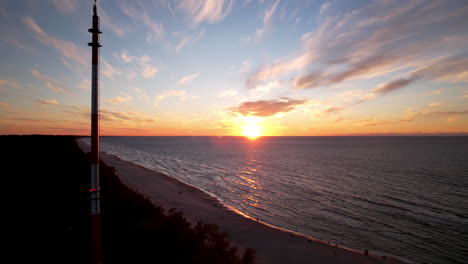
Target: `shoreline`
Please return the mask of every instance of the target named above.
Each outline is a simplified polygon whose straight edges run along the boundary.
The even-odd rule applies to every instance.
[[[254,219],[233,208],[225,206],[219,199],[196,187],[163,173],[151,170],[137,164],[123,160],[116,156],[101,152],[101,160],[107,165],[114,168],[116,176],[131,189],[147,198],[155,205],[168,209],[173,208],[183,212],[188,221],[194,224],[199,221],[206,223],[217,224],[222,232],[226,232],[233,243],[241,249],[254,248],[257,252],[257,263],[310,263],[310,261],[318,261],[322,263],[407,263],[402,260],[388,254],[384,261],[381,255],[377,255],[370,251],[368,256],[364,256],[364,251],[349,248],[333,244],[302,234],[265,223]],[[78,146],[86,153],[90,146],[77,139]]]

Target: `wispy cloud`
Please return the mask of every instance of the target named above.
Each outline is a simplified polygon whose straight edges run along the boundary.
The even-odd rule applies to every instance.
[[[218,94],[217,97],[221,97],[234,96],[238,94],[239,93],[238,90],[230,89],[228,90],[226,90]]]
[[[365,126],[370,127],[379,126],[394,125],[402,122],[399,120],[378,120],[374,118],[370,118],[370,119],[352,121],[353,124],[356,124],[360,126]]]
[[[253,1],[251,0],[244,0],[242,4],[240,5],[243,7],[244,7],[251,3]]]
[[[115,54],[115,56],[116,56],[126,63],[131,63],[138,57],[132,56],[129,55],[127,50],[123,50],[119,53],[121,54]]]
[[[421,67],[413,72],[413,76],[420,76],[427,80],[437,80],[450,82],[454,83],[459,82],[468,82],[468,54],[457,54],[453,56],[447,56],[433,60],[433,61]]]
[[[91,80],[89,79],[83,79],[79,82],[78,87],[78,88],[82,90],[87,91],[91,90]]]
[[[101,120],[105,122],[106,127],[113,124],[142,124],[149,123],[151,124],[157,122],[157,115],[149,115],[145,113],[138,111],[121,111],[111,110],[107,108],[101,108],[100,112],[100,116]],[[62,105],[63,111],[64,113],[72,116],[77,117],[83,120],[89,120],[90,116],[90,108],[81,106],[76,106]]]
[[[130,122],[134,124],[137,123],[148,123],[152,124],[156,122],[157,122],[157,117],[153,115],[149,115],[138,111],[113,111],[105,109],[102,109],[100,113],[101,113],[101,119],[108,122],[118,122],[116,123],[125,122]]]
[[[347,69],[339,72],[327,71],[319,70],[321,71],[314,71],[301,76],[294,80],[294,88],[298,89],[315,88],[321,86],[327,86],[332,85],[356,78],[370,78],[378,76],[382,74],[394,71],[402,67],[400,63],[410,58],[402,56],[400,57],[394,57],[389,54],[380,54],[360,60],[355,63],[348,63]],[[410,57],[415,56],[411,53]]]
[[[157,73],[159,70],[158,68],[152,65],[148,64],[144,64],[143,66],[142,64],[142,70],[141,75],[145,78],[147,79],[154,78],[154,77]]]
[[[468,82],[468,58],[459,56],[452,56],[448,57],[444,57],[433,61],[427,65],[421,67],[411,72],[409,77],[402,78],[383,83],[374,88],[374,89],[358,102],[359,103],[367,101],[389,93],[403,88],[419,80],[446,80],[449,82]],[[437,90],[437,94],[439,94],[440,90]]]
[[[148,55],[144,55],[138,59],[138,63],[140,64],[141,70],[141,75],[145,78],[147,79],[154,78],[157,73],[158,73],[159,69],[159,68],[150,64],[151,60],[151,59]]]
[[[177,81],[176,84],[178,86],[179,86],[187,84],[191,82],[200,75],[200,73],[196,73],[194,74],[190,74],[192,75],[185,76]]]
[[[32,43],[26,43],[23,41],[18,41],[13,35],[8,33],[8,35],[2,37],[4,41],[17,48],[30,53],[36,54],[38,53],[37,48],[32,45],[30,44]]]
[[[413,77],[405,79],[404,78],[381,84],[376,87],[373,91],[378,94],[385,94],[402,88],[409,85],[410,84],[419,79],[420,79],[417,75],[413,76]]]
[[[267,83],[261,84],[256,86],[255,89],[257,91],[267,92],[272,90],[273,89],[280,87],[281,87],[281,82],[278,80],[273,80]]]
[[[444,104],[442,103],[432,103],[428,105],[430,106],[428,107],[432,108],[444,106]]]
[[[433,90],[429,93],[432,95],[440,95],[442,93],[442,89],[435,89],[437,90]]]
[[[263,20],[263,27],[256,30],[256,39],[257,41],[263,38],[264,35],[267,30],[269,30],[271,23],[273,17],[280,2],[280,0],[276,0],[273,4],[269,9],[265,10]]]
[[[297,55],[286,59],[279,59],[252,72],[247,78],[247,86],[251,88],[264,82],[293,76],[292,88],[303,89],[334,85],[346,81],[358,78],[365,79],[379,77],[398,71],[410,71],[420,68],[418,75],[423,76],[421,80],[436,79],[455,82],[465,81],[468,76],[465,71],[454,71],[465,65],[466,70],[466,54],[459,57],[457,62],[452,60],[453,65],[449,65],[442,60],[447,67],[438,66],[430,63],[437,51],[442,47],[452,51],[452,55],[459,53],[466,44],[467,33],[463,25],[466,25],[466,17],[463,10],[468,8],[466,3],[458,2],[448,6],[442,1],[429,2],[425,1],[376,1],[361,8],[348,11],[336,16],[331,15],[324,9],[330,9],[335,2],[327,2],[322,11],[323,16],[319,22],[317,30],[304,34],[302,38],[304,50]],[[394,83],[392,87],[403,86],[404,82]],[[458,72],[449,76],[441,72]],[[429,63],[431,67],[421,68]],[[409,81],[414,79],[410,73]]]
[[[8,117],[22,115],[25,113],[20,111],[19,111],[15,105],[13,105],[10,103],[2,101],[0,101],[0,116]]]
[[[102,62],[103,66],[101,70],[102,74],[109,79],[113,80],[114,78],[114,76],[118,76],[122,74],[122,70],[115,68],[109,63],[105,60],[104,59],[100,62]]]
[[[48,89],[58,92],[63,93],[70,93],[71,91],[65,88],[64,88],[63,84],[56,80],[48,76],[42,74],[38,71],[34,69],[32,71],[32,75],[38,79],[42,80],[45,84]]]
[[[157,73],[158,73],[159,69],[159,68],[151,64],[152,59],[146,54],[140,57],[134,56],[129,55],[129,54],[126,50],[122,50],[119,54],[114,54],[114,56],[119,58],[126,63],[136,63],[140,69],[138,70],[141,74],[141,76],[147,79],[154,78]]]
[[[324,15],[327,11],[329,8],[331,4],[330,2],[326,2],[322,4],[320,10],[320,15]]]
[[[110,102],[116,104],[126,103],[130,102],[133,98],[131,95],[124,93],[122,93],[122,95],[114,97],[110,99]]]
[[[273,116],[279,113],[285,113],[290,112],[300,106],[304,105],[309,101],[305,100],[296,100],[292,99],[282,98],[283,99],[264,100],[245,102],[236,107],[230,108],[231,112],[244,116],[248,116],[267,117]]]
[[[6,102],[0,101],[0,109],[5,112],[9,111],[10,107],[10,104]]]
[[[331,115],[337,114],[341,112],[346,109],[344,106],[331,106],[333,107],[328,107],[321,111],[317,116],[317,117],[321,117]]]
[[[441,118],[451,118],[455,121],[457,119],[453,119],[454,118],[462,116],[468,115],[468,109],[454,110],[440,111],[433,111],[431,107],[429,110],[424,109],[417,111],[414,109],[409,109],[402,120],[400,121],[404,121],[409,122],[419,119]]]
[[[422,75],[412,75],[411,77],[398,79],[388,82],[382,83],[376,86],[376,87],[369,91],[354,90],[348,91],[343,94],[346,98],[343,104],[341,105],[329,107],[321,111],[317,116],[326,116],[339,113],[346,109],[348,109],[353,106],[373,100],[374,100],[388,94],[404,88],[414,82],[422,78]]]
[[[37,24],[31,17],[28,16],[23,18],[23,22],[29,30],[33,32],[36,38],[45,45],[55,49],[59,53],[65,58],[72,61],[82,65],[87,65],[87,58],[82,54],[89,54],[83,50],[77,47],[73,42],[67,41],[51,36],[43,30]]]
[[[178,8],[179,8],[190,17],[191,23],[196,26],[204,22],[213,23],[218,22],[222,20],[230,13],[232,8],[233,0],[184,0],[179,3]]]
[[[137,87],[135,87],[134,90],[136,93],[136,95],[137,99],[142,100],[147,103],[149,102],[149,97],[146,91]]]
[[[176,52],[180,52],[183,48],[198,41],[199,40],[204,36],[206,31],[202,29],[202,30],[199,31],[194,33],[195,34],[189,34],[177,32],[175,32],[172,34],[180,38],[180,40],[175,47]]]
[[[100,21],[101,21],[103,26],[108,28],[118,36],[121,37],[125,36],[128,31],[128,27],[116,22],[116,21],[111,18],[104,9],[100,9],[99,11],[99,15],[101,19]]]
[[[171,8],[171,3],[169,0],[167,3],[167,7],[173,17],[175,17],[175,13],[172,7]]]
[[[25,117],[13,117],[10,119],[17,121],[33,122],[42,122],[45,120],[40,119]]]
[[[38,99],[40,100],[35,100],[38,102],[42,104],[49,105],[57,105],[59,104],[57,100],[44,100]]]
[[[277,80],[289,73],[293,71],[298,71],[304,68],[311,63],[313,59],[313,55],[307,53],[300,56],[288,59],[283,59],[274,61],[273,63],[264,65],[255,70],[247,77],[246,84],[247,87],[253,89],[265,82],[269,82],[273,80]]]
[[[150,33],[148,35],[147,40],[151,41],[151,40],[155,39],[160,40],[164,38],[166,34],[165,28],[162,23],[157,22],[157,21],[150,17],[146,11],[144,10],[137,10],[134,8],[129,6],[123,5],[121,7],[122,12],[131,18],[136,21],[142,22],[144,24],[150,29]]]
[[[445,58],[435,60],[427,66],[423,66],[411,72],[409,77],[403,77],[387,82],[381,83],[369,91],[363,91],[359,90],[353,91],[347,91],[345,94],[347,99],[340,105],[329,107],[321,111],[317,116],[321,117],[339,113],[356,105],[376,99],[406,87],[417,81],[426,79],[428,80],[446,78],[456,76],[459,78],[464,77],[466,70],[466,66],[464,66],[464,58],[449,57],[451,59]],[[415,117],[422,116],[437,116],[434,114],[428,115],[433,112],[426,110],[425,111],[416,113],[409,111],[406,118],[403,120],[412,121]],[[441,103],[433,103],[428,106],[432,108],[443,106]],[[432,94],[440,94],[440,90],[430,92]]]
[[[155,97],[155,101],[154,105],[157,106],[158,106],[160,102],[168,98],[173,97],[178,97],[182,99],[186,98],[187,96],[187,92],[184,90],[178,90],[170,89],[172,90],[167,90],[160,94]]]
[[[74,12],[76,9],[80,1],[78,0],[51,0],[52,3],[60,13],[64,14],[68,14]]]

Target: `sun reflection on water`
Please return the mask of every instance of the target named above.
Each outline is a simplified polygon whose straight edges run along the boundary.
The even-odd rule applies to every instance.
[[[263,187],[262,174],[262,163],[255,158],[255,151],[249,151],[248,156],[244,163],[244,165],[239,171],[236,175],[238,179],[238,184],[244,186],[244,193],[240,194],[241,200],[241,205],[261,209],[262,205],[262,191]]]

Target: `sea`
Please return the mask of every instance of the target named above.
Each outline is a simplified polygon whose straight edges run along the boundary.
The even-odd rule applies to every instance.
[[[377,254],[396,256],[409,263],[468,263],[468,137],[408,136],[374,137],[261,137],[253,140],[243,137],[101,137],[101,150],[152,170],[161,172],[193,186],[217,198],[221,203],[250,217],[275,226],[353,249],[370,251]]]

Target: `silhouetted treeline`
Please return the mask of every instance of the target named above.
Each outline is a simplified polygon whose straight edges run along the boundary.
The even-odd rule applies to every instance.
[[[90,169],[87,156],[80,150],[73,136],[0,136],[0,141],[4,154],[2,159],[4,184],[6,196],[10,198],[5,209],[9,213],[4,217],[7,234],[4,240],[12,250],[5,253],[4,257],[20,263],[88,263],[90,242],[89,227],[89,203]],[[192,227],[182,213],[172,210],[165,212],[162,208],[153,206],[150,201],[127,188],[115,175],[113,169],[101,163],[101,177],[102,195],[101,206],[103,235],[103,263],[254,263],[255,251],[251,249],[241,252],[231,245],[226,234],[222,234],[215,225],[199,223]]]

